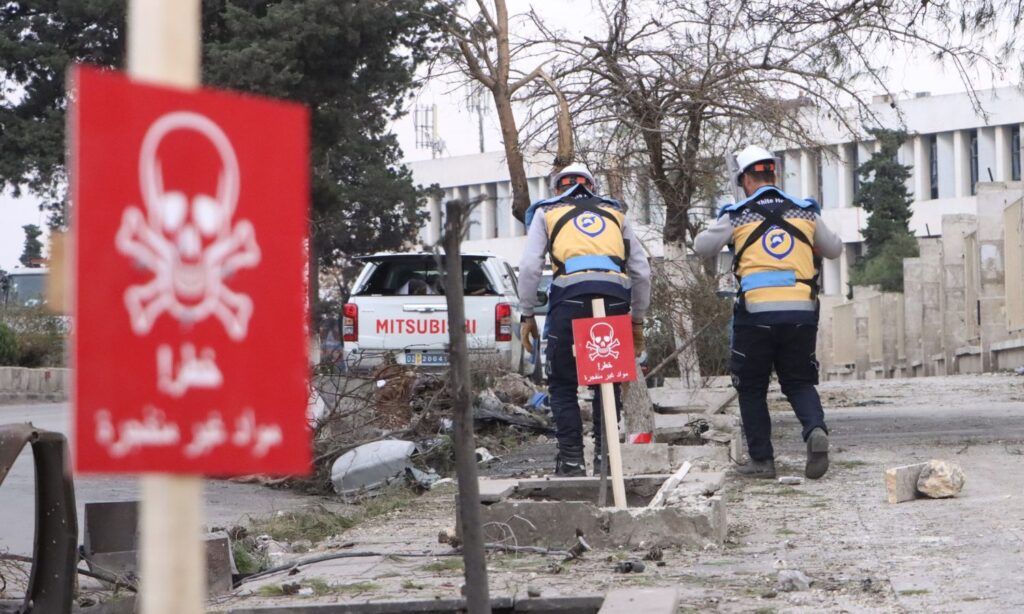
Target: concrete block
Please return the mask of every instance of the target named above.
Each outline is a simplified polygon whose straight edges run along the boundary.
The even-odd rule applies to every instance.
[[[610,591],[597,614],[635,614],[639,612],[646,614],[674,614],[679,606],[678,589],[670,587],[668,588],[640,588],[618,589]]]
[[[726,475],[724,472],[690,472],[684,479],[672,492],[673,497],[709,497],[715,495],[724,487]]]
[[[514,479],[494,479],[480,478],[479,483],[480,497],[481,503],[494,503],[505,499],[515,491],[520,480]]]
[[[672,466],[678,468],[684,462],[689,462],[693,463],[701,461],[724,463],[729,461],[728,449],[722,446],[712,445],[692,445],[680,446],[674,445],[669,447],[670,453],[670,461]]]
[[[689,444],[702,444],[701,439],[688,424],[694,420],[701,419],[706,419],[706,415],[694,413],[683,413],[679,414],[654,414],[655,424],[654,438],[656,443]]]
[[[224,533],[211,533],[204,537],[207,565],[206,575],[209,596],[222,596],[232,591],[232,574],[237,572],[234,563],[228,536]],[[117,574],[131,574],[138,575],[139,561],[138,549],[118,552],[98,552],[89,556],[86,560],[90,568]]]
[[[481,522],[505,524],[515,534],[516,544],[560,548],[566,547],[574,542],[576,529],[582,531],[589,543],[596,548],[628,547],[637,546],[642,542],[657,543],[663,546],[683,546],[702,549],[707,543],[722,544],[726,536],[727,524],[724,503],[717,497],[696,501],[687,501],[677,506],[652,509],[640,508],[621,510],[610,508],[599,508],[593,503],[582,501],[558,501],[508,500],[481,508]]]
[[[648,474],[669,473],[672,469],[669,444],[663,443],[652,443],[650,444],[624,444],[620,446],[622,455],[623,475],[628,476]]]
[[[205,539],[207,566],[207,576],[208,594],[212,597],[226,595],[232,591],[232,575],[237,572],[234,562],[229,538],[227,534],[222,532],[208,534]]]
[[[885,473],[885,480],[888,503],[899,503],[915,499],[917,495],[917,484],[919,476],[928,463],[920,463],[887,469]]]
[[[84,507],[84,545],[86,556],[91,556],[102,553],[133,551],[138,549],[137,529],[138,525],[138,501],[121,501],[119,502],[102,502],[86,503]]]

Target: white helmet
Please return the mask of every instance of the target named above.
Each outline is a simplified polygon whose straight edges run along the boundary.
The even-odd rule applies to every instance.
[[[778,165],[777,158],[770,151],[763,147],[755,145],[750,145],[735,155],[736,165],[736,179],[738,184],[743,172],[749,170],[768,171],[775,172]],[[751,169],[757,162],[762,162],[767,163],[764,168]]]
[[[591,187],[591,191],[596,191],[596,182],[592,174],[586,166],[581,164],[570,164],[557,173],[552,176],[550,183],[550,188],[553,193],[557,192],[563,178],[568,177],[583,177]]]

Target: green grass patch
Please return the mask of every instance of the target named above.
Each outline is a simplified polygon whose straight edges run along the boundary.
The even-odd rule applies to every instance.
[[[909,590],[898,591],[900,596],[916,596],[925,595],[931,592],[927,589],[913,589]]]
[[[417,583],[411,580],[404,580],[401,586],[403,589],[410,590],[421,590],[427,587],[426,585]]]
[[[318,542],[341,533],[357,524],[354,518],[333,512],[321,505],[313,505],[298,510],[278,512],[269,516],[251,519],[250,523],[251,531],[256,534],[267,534],[276,540],[293,541],[305,539]]]
[[[776,531],[776,534],[781,536],[796,535],[798,532],[787,528],[781,528]]]
[[[754,611],[754,614],[774,614],[778,611],[775,608],[769,607],[758,608],[758,609]]]
[[[231,540],[232,555],[239,573],[244,575],[257,573],[269,567],[269,562],[266,556],[249,549],[244,541],[240,540]]]
[[[332,511],[322,505],[312,505],[297,510],[283,511],[267,516],[250,519],[250,532],[254,534],[267,534],[276,540],[289,541],[307,540],[317,543],[333,536],[338,535],[367,520],[409,507],[416,500],[417,495],[403,483],[395,483],[384,488],[378,495],[364,500],[357,512],[351,515],[340,514]]]
[[[440,573],[454,571],[461,571],[464,565],[462,559],[458,557],[451,557],[426,564],[420,567],[420,570],[432,573]]]

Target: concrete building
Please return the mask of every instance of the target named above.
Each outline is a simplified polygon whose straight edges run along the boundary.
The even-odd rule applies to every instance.
[[[977,183],[1017,181],[1021,178],[1021,127],[1024,122],[1024,96],[1016,88],[1000,88],[977,93],[980,112],[968,93],[933,96],[925,94],[894,101],[879,96],[870,107],[881,125],[894,128],[904,127],[910,136],[897,156],[900,162],[913,168],[907,185],[914,198],[911,228],[920,238],[942,235],[944,214],[978,215]],[[855,168],[870,157],[876,146],[870,141],[853,141],[837,122],[817,115],[811,121],[821,147],[780,149],[778,153],[782,162],[782,187],[795,195],[816,197],[822,204],[825,222],[839,233],[847,247],[839,260],[825,262],[822,282],[824,295],[841,296],[848,292],[849,267],[863,251],[861,231],[867,223],[865,211],[852,205],[860,183]],[[474,212],[469,230],[467,249],[486,249],[517,261],[525,229],[511,214],[511,191],[503,152],[435,159],[408,163],[418,184],[437,184],[445,190],[444,199],[488,196]],[[664,215],[655,191],[646,185],[628,185],[626,198],[649,253],[660,255],[660,222]],[[531,200],[549,196],[547,180],[551,155],[533,157],[527,164]],[[436,243],[441,231],[441,200],[432,200],[428,205],[429,220],[421,233],[422,242]]]

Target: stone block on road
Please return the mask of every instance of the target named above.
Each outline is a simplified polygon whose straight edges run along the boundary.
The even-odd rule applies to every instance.
[[[885,480],[887,496],[889,503],[899,503],[912,500],[917,497],[917,485],[919,476],[928,463],[915,464],[890,468],[885,471]]]
[[[916,484],[918,492],[932,498],[945,498],[952,497],[960,493],[964,485],[965,479],[963,470],[957,463],[941,460],[932,460],[925,464],[918,477]]]

